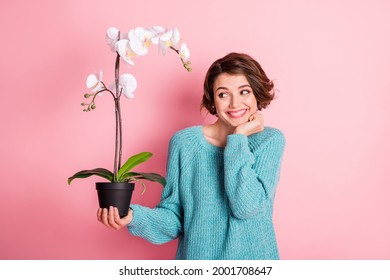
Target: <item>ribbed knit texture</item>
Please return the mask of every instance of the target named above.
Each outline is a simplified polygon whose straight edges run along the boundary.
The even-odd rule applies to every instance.
[[[228,135],[226,148],[215,147],[204,138],[201,126],[195,126],[177,132],[170,141],[167,169],[167,183],[162,194],[161,202],[153,209],[138,205],[132,205],[134,217],[128,228],[131,234],[141,237],[155,244],[161,244],[179,238],[176,259],[279,259],[278,251],[272,219],[273,205],[276,186],[279,180],[281,161],[286,139],[278,129],[267,127],[261,132],[248,137],[240,134]]]

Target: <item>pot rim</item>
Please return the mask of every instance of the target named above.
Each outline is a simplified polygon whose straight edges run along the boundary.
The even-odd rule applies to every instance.
[[[130,191],[134,190],[135,183],[121,182],[96,182],[96,189],[99,190],[123,190],[125,191],[132,190]]]

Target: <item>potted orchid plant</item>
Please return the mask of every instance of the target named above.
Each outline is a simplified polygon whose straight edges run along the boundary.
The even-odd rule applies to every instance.
[[[152,45],[157,45],[160,51],[165,55],[169,49],[177,53],[184,67],[187,71],[191,71],[189,58],[190,52],[185,43],[181,44],[180,48],[176,47],[180,40],[180,31],[176,28],[170,29],[166,29],[160,26],[154,26],[150,28],[139,27],[131,30],[127,33],[123,34],[116,28],[112,27],[107,30],[106,37],[106,41],[111,49],[111,51],[116,53],[115,68],[115,80],[111,85],[107,86],[102,79],[102,70],[97,74],[92,74],[88,76],[86,81],[87,87],[90,91],[83,96],[87,100],[81,104],[84,108],[84,113],[96,109],[96,99],[107,91],[114,99],[116,132],[115,137],[115,149],[114,162],[112,171],[104,168],[98,168],[80,171],[68,178],[69,186],[73,180],[77,178],[86,178],[94,175],[99,176],[109,181],[107,182],[96,182],[96,188],[98,192],[99,204],[101,208],[107,208],[110,206],[118,207],[119,213],[121,217],[127,215],[129,205],[134,187],[134,182],[138,182],[144,187],[143,194],[145,190],[145,185],[141,180],[147,180],[157,182],[164,186],[165,184],[165,178],[157,173],[133,172],[133,168],[150,159],[152,155],[150,152],[143,152],[129,157],[123,165],[122,162],[122,122],[120,102],[122,95],[129,99],[134,98],[134,92],[137,87],[137,80],[133,75],[126,73],[120,75],[120,64],[122,62],[129,67],[134,65],[133,59],[144,56],[148,53],[149,49]]]

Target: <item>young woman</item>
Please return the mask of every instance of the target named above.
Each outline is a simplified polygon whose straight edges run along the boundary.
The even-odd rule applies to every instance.
[[[267,107],[274,98],[273,82],[268,78],[258,62],[246,54],[231,53],[211,64],[205,79],[202,106],[212,114],[217,116],[217,121],[209,125],[191,127],[177,132],[170,141],[167,169],[167,184],[163,191],[160,203],[153,209],[138,205],[131,205],[128,216],[120,219],[116,208],[99,209],[97,214],[98,220],[109,228],[116,229],[127,227],[130,233],[156,244],[160,244],[179,238],[176,259],[278,259],[279,257],[272,219],[275,190],[278,182],[285,141],[283,134],[277,129],[265,126],[260,110]]]

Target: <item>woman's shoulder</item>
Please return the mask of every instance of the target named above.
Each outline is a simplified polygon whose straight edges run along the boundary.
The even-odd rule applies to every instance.
[[[187,165],[183,162],[190,162],[193,158],[196,153],[200,150],[200,146],[199,135],[202,131],[202,128],[199,126],[192,126],[194,127],[189,127],[178,131],[174,134],[170,140],[169,145],[169,156],[172,160],[172,158],[179,158],[182,162],[182,166]]]
[[[200,132],[201,132],[202,127],[200,126],[193,126],[182,129],[181,129],[174,133],[172,139],[181,139],[186,140],[190,139],[194,137],[198,137],[199,133]]]
[[[282,131],[278,128],[270,127],[266,126],[264,130],[258,133],[251,135],[248,140],[249,140],[249,145],[254,149],[259,148],[257,147],[266,145],[271,142],[275,145],[282,147],[280,148],[284,148],[286,140],[284,135]]]
[[[202,131],[202,127],[200,126],[192,126],[180,130],[174,133],[174,134],[170,140],[171,144],[179,145],[183,146],[192,145],[199,143],[199,139],[201,135]]]
[[[272,127],[267,127],[269,126],[265,127],[263,131],[262,130],[263,136],[263,137],[272,138],[285,139],[285,137],[283,133],[280,129]]]

